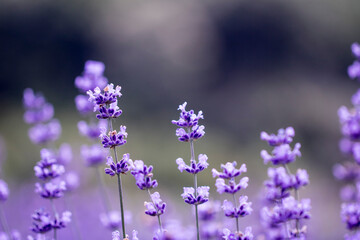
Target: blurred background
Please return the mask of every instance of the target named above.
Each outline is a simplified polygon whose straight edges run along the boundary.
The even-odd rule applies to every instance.
[[[207,153],[210,167],[199,176],[199,185],[210,185],[213,199],[224,199],[215,192],[215,180],[211,178],[211,169],[229,161],[247,164],[250,186],[245,192],[253,203],[255,211],[250,221],[241,223],[242,227],[252,224],[257,231],[257,210],[261,209],[261,194],[262,182],[267,179],[267,169],[259,155],[262,148],[270,149],[259,139],[260,131],[274,132],[283,127],[292,126],[296,129],[295,141],[302,143],[302,158],[289,167],[294,170],[300,167],[309,170],[311,184],[301,192],[301,197],[311,197],[313,218],[308,222],[309,239],[341,239],[346,230],[340,219],[339,183],[332,177],[332,166],[343,159],[338,149],[338,141],[341,137],[336,110],[342,105],[350,106],[350,98],[360,85],[347,77],[347,68],[354,60],[350,50],[351,43],[360,40],[359,16],[360,1],[319,0],[199,1],[194,0],[180,1],[159,0],[153,1],[96,1],[92,0],[48,1],[3,0],[0,4],[0,106],[2,110],[0,121],[0,134],[3,140],[1,156],[2,178],[8,182],[12,194],[4,206],[11,226],[20,230],[24,236],[28,234],[33,210],[43,205],[34,191],[33,165],[39,160],[39,147],[33,145],[27,135],[28,127],[23,121],[22,93],[27,86],[42,92],[55,108],[55,117],[61,121],[63,132],[58,144],[69,142],[74,150],[74,160],[68,168],[78,171],[81,177],[81,189],[73,194],[75,211],[80,219],[89,219],[79,223],[80,230],[86,231],[87,239],[110,239],[111,234],[98,223],[98,214],[102,211],[93,172],[85,166],[79,155],[79,148],[86,140],[78,134],[77,123],[81,118],[73,103],[78,91],[74,86],[74,78],[82,73],[85,61],[89,59],[101,61],[106,65],[105,76],[116,85],[121,85],[123,95],[119,104],[124,113],[115,123],[128,126],[128,143],[120,150],[131,154],[132,159],[141,159],[154,166],[154,173],[159,182],[158,189],[170,206],[165,219],[185,219],[184,223],[190,222],[191,210],[181,199],[182,187],[192,185],[192,177],[178,172],[175,158],[189,158],[188,144],[178,142],[171,120],[178,119],[177,106],[187,100],[189,109],[204,111],[205,137],[195,143],[196,154]],[[143,201],[148,201],[148,196],[136,188],[132,176],[124,177],[127,208],[133,211],[133,221],[128,228],[133,229],[149,219],[143,216]],[[113,206],[118,207],[115,180],[105,177]],[[151,239],[143,231],[142,239]],[[72,236],[65,229],[62,236]]]

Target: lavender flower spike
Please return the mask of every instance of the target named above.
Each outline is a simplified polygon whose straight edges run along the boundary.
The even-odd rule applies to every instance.
[[[152,202],[144,202],[144,204],[146,208],[145,214],[152,216],[157,216],[162,215],[165,211],[166,203],[165,203],[160,199],[160,195],[158,192],[154,192],[151,196]]]
[[[270,146],[277,146],[283,144],[288,144],[292,142],[295,135],[295,131],[294,131],[293,127],[288,127],[285,129],[279,129],[277,135],[273,134],[269,134],[263,131],[260,136],[261,140],[267,141]]]
[[[122,239],[119,231],[116,231],[112,232],[112,240],[130,240],[128,236],[124,239]],[[139,240],[137,236],[138,232],[135,230],[133,230],[132,235],[132,240]]]
[[[221,164],[221,169],[222,167],[223,171],[222,173],[217,171],[216,169],[212,169],[212,174],[213,178],[217,177],[227,179],[235,178],[236,177],[247,171],[246,165],[244,164],[243,163],[239,169],[237,169],[235,168],[237,164],[237,162],[236,161],[232,162],[233,163],[228,162],[224,165],[225,164]]]
[[[154,188],[158,186],[157,180],[152,180],[153,172],[152,174],[153,166],[146,166],[142,160],[135,160],[133,164],[133,167],[131,173],[135,178],[136,182],[136,185],[140,188],[138,189],[144,190]]]
[[[6,201],[8,198],[9,194],[9,190],[8,186],[6,182],[0,179],[0,201]]]
[[[191,187],[184,187],[184,193],[182,194],[181,195],[185,201],[187,203],[193,205],[198,205],[204,203],[208,201],[209,193],[209,189],[211,189],[207,186],[202,186],[197,188],[197,192],[198,194],[196,198],[195,195],[195,189]]]
[[[115,176],[115,174],[119,175],[120,174],[124,174],[129,171],[130,171],[133,165],[133,163],[131,159],[129,154],[124,154],[122,159],[120,161],[116,162],[114,162],[113,158],[110,156],[107,157],[107,164],[109,167],[110,168],[105,168],[105,173],[111,176]]]
[[[250,215],[253,210],[251,207],[252,203],[251,202],[247,202],[248,198],[247,196],[240,196],[239,201],[240,204],[238,206],[234,207],[233,203],[227,200],[224,200],[224,202],[222,206],[223,210],[224,210],[225,216],[233,218],[246,217],[244,216]]]
[[[265,150],[261,150],[261,156],[264,160],[264,163],[266,164],[271,161],[274,165],[281,165],[290,163],[294,161],[295,161],[296,157],[300,157],[301,156],[301,152],[300,151],[301,145],[300,143],[296,143],[294,149],[292,150],[289,144],[283,144],[275,147],[271,154],[271,155]]]
[[[127,135],[128,135],[126,131],[126,126],[120,126],[120,130],[118,133],[116,130],[110,131],[107,135],[106,133],[106,129],[101,129],[101,131],[100,138],[102,139],[102,143],[104,148],[115,148],[113,147],[124,145],[126,142]]]
[[[199,162],[193,161],[191,161],[191,165],[190,166],[185,164],[184,160],[182,158],[178,158],[176,161],[176,163],[178,164],[178,168],[182,173],[184,170],[186,171],[193,174],[196,174],[202,171],[207,168],[209,164],[207,163],[208,158],[206,154],[200,154],[198,157]]]
[[[233,233],[228,229],[224,229],[223,234],[224,232],[223,239],[226,240],[252,240],[253,238],[252,229],[251,227],[247,227],[244,233],[240,232],[237,232]]]

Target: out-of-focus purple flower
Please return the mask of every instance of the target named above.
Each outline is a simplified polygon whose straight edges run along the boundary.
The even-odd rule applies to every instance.
[[[73,158],[73,154],[72,149],[70,145],[71,144],[63,143],[59,148],[58,152],[57,153],[57,159],[58,163],[65,165],[69,164],[72,160]]]
[[[119,231],[115,230],[117,231],[112,232],[112,240],[123,240],[121,236]],[[139,240],[137,236],[138,234],[139,233],[135,230],[133,230],[132,234],[132,238],[131,240],[138,240]],[[124,239],[129,240],[131,239],[129,239],[128,235],[127,238]]]
[[[356,42],[354,42],[351,46],[351,50],[353,54],[356,58],[360,59],[360,44]]]
[[[206,222],[206,224],[203,224],[201,228],[201,238],[204,239],[224,239],[222,238],[223,234],[222,229],[218,223],[214,222]],[[202,206],[201,204],[200,206]]]
[[[44,184],[36,183],[35,186],[35,192],[39,194],[42,197],[47,199],[51,199],[58,198],[62,197],[64,192],[66,189],[66,183],[63,181],[59,181],[61,182],[48,182]]]
[[[104,213],[100,215],[100,219],[103,225],[107,228],[111,230],[114,230],[121,226],[121,216],[120,212],[116,211],[111,211],[106,214]]]
[[[216,215],[220,212],[221,204],[219,201],[209,201],[205,203],[198,206],[198,209],[199,219],[203,221],[210,221],[215,219]]]
[[[50,123],[44,124],[38,124],[29,129],[29,136],[31,141],[35,144],[45,144],[49,142],[54,141],[58,139],[61,133],[61,126],[58,120],[54,119],[49,122]]]
[[[270,146],[277,146],[283,144],[288,144],[292,142],[295,135],[295,131],[294,131],[293,127],[288,127],[285,129],[279,129],[277,135],[273,134],[269,134],[263,131],[260,136],[261,140],[267,141]]]
[[[341,200],[345,202],[349,202],[356,201],[358,193],[357,192],[356,187],[351,184],[350,184],[343,186],[340,191],[340,196]]]
[[[360,179],[360,166],[357,164],[353,162],[346,162],[343,164],[338,164],[334,165],[333,170],[333,174],[338,180],[353,181]]]
[[[53,152],[47,149],[42,149],[40,155],[41,153],[41,160],[35,165],[34,169],[36,177],[43,180],[55,178],[61,175],[65,172],[65,169],[63,165],[57,164],[57,160],[56,160]]]
[[[232,233],[229,229],[225,228],[223,231],[223,239],[226,240],[252,240],[253,238],[252,229],[251,227],[247,227],[244,233],[242,232],[238,232]]]
[[[59,216],[55,216],[55,218],[52,223],[52,227],[55,229],[59,229],[64,228],[68,225],[67,224],[71,222],[71,218],[72,214],[70,211],[66,211],[62,213],[61,217]]]
[[[355,231],[357,232],[353,232],[351,233],[345,234],[344,239],[347,240],[359,240],[360,238],[360,231]]]
[[[342,220],[346,225],[349,230],[354,230],[359,228],[360,226],[360,203],[343,203],[341,207],[341,216]]]
[[[122,159],[120,161],[116,162],[114,162],[112,157],[110,156],[107,157],[107,163],[106,163],[109,167],[110,168],[105,168],[105,173],[111,176],[113,176],[116,174],[124,174],[129,171],[130,171],[133,165],[133,163],[131,159],[129,154],[124,154]]]
[[[89,146],[83,145],[81,148],[81,155],[85,162],[87,166],[97,166],[105,162],[106,157],[107,155],[107,151],[98,144],[96,144]]]
[[[235,207],[233,203],[231,201],[225,200],[224,201],[222,207],[224,211],[225,215],[225,216],[233,218],[246,217],[244,216],[250,215],[253,210],[251,207],[252,203],[251,202],[247,202],[248,198],[247,196],[240,196],[239,201],[239,206]]]
[[[348,73],[349,77],[353,79],[358,78],[360,77],[360,62],[356,61],[354,61],[353,64],[348,67]]]
[[[88,101],[88,96],[83,95],[79,95],[75,97],[75,104],[77,109],[82,115],[86,115],[93,112],[94,106],[94,104],[93,103]]]
[[[37,109],[28,109],[24,114],[24,121],[28,124],[35,124],[48,121],[49,120],[53,117],[54,113],[54,110],[53,105],[52,105],[48,103],[44,103],[44,105]]]
[[[352,140],[359,140],[360,138],[360,113],[358,110],[354,110],[350,111],[347,107],[343,106],[339,108],[338,113],[339,119],[340,121],[342,134]]]
[[[296,157],[300,157],[301,156],[301,152],[300,151],[301,145],[300,143],[296,143],[293,150],[291,149],[290,145],[286,144],[283,144],[275,147],[270,155],[266,150],[262,150],[261,153],[261,157],[263,158],[265,165],[269,162],[271,162],[275,165],[279,165],[291,163],[291,162],[295,161]]]
[[[221,178],[228,179],[234,178],[241,175],[243,173],[247,171],[246,165],[244,164],[243,163],[239,169],[236,169],[237,162],[235,161],[233,162],[228,162],[224,165],[225,164],[221,164],[221,169],[222,167],[223,172],[219,172],[215,169],[212,169],[212,175],[214,178],[217,177]]]
[[[198,162],[194,161],[196,160],[191,161],[191,165],[190,166],[186,164],[182,158],[178,158],[176,161],[176,163],[178,164],[178,168],[182,173],[184,170],[186,171],[193,174],[196,174],[202,171],[209,166],[208,161],[207,163],[208,158],[206,154],[200,154],[198,157]]]
[[[153,175],[152,170],[153,170],[153,166],[146,166],[142,160],[135,160],[132,167],[131,174],[135,177],[136,183],[139,189],[144,190],[145,190],[157,187],[158,185],[157,181],[152,179]]]
[[[42,209],[38,209],[40,210],[36,210],[34,214],[32,214],[33,224],[31,230],[36,233],[45,233],[51,230],[52,230],[52,225],[50,215]]]
[[[197,196],[195,196],[195,189],[191,187],[184,187],[184,193],[182,194],[181,195],[185,201],[187,203],[193,205],[198,205],[204,203],[208,201],[209,193],[209,189],[211,189],[207,186],[202,186],[197,188]]]
[[[152,202],[144,202],[144,204],[146,208],[145,214],[152,216],[157,216],[161,215],[165,212],[166,204],[161,200],[160,195],[158,192],[153,192],[155,193],[151,194],[151,198]]]
[[[0,180],[0,201],[6,201],[8,199],[9,193],[9,189],[7,183],[1,179]]]
[[[85,63],[84,71],[82,76],[78,76],[75,80],[75,86],[80,90],[84,92],[91,90],[98,86],[98,87],[102,88],[106,86],[107,82],[107,79],[103,75],[105,69],[105,65],[102,62],[89,60]]]
[[[347,138],[342,138],[339,142],[339,148],[342,153],[346,155],[352,155],[353,142],[349,139]]]
[[[90,139],[98,139],[101,133],[100,129],[104,129],[105,132],[107,127],[107,123],[106,121],[102,121],[100,120],[96,125],[95,123],[89,124],[84,121],[79,121],[77,126],[80,133],[82,135]]]
[[[116,86],[115,90],[113,83],[109,84],[104,88],[104,92],[102,93],[99,87],[95,87],[94,92],[92,90],[88,90],[87,93],[89,97],[89,101],[93,102],[96,105],[94,111],[98,110],[101,106],[105,105],[109,105],[116,102],[118,97],[121,97],[121,92],[120,94],[121,88],[120,86]]]
[[[108,136],[105,129],[101,129],[101,131],[100,138],[102,139],[102,143],[104,148],[112,148],[116,146],[120,146],[125,144],[127,142],[126,139],[128,134],[127,134],[126,130],[126,126],[120,126],[120,130],[118,133],[116,130],[109,132]]]
[[[79,175],[77,173],[73,172],[69,172],[65,174],[65,178],[64,178],[66,185],[66,190],[68,191],[72,191],[78,188],[80,184],[80,182]]]
[[[24,90],[23,99],[23,103],[25,107],[25,108],[29,109],[40,108],[46,103],[45,99],[42,94],[39,93],[35,94],[33,90],[29,88],[28,88]]]
[[[352,96],[351,100],[352,104],[356,107],[359,107],[360,105],[360,89]]]
[[[237,185],[234,179],[231,179],[228,184],[226,184],[224,179],[222,178],[217,178],[216,181],[215,185],[217,188],[217,192],[220,194],[225,193],[234,194],[243,189],[247,188],[249,179],[248,177],[243,177],[239,182]]]

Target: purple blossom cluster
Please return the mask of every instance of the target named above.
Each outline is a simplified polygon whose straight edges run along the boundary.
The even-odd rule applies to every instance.
[[[194,175],[194,187],[183,187],[184,191],[181,195],[185,202],[191,205],[195,205],[195,214],[197,234],[197,239],[200,240],[200,232],[198,214],[198,205],[202,204],[208,201],[209,197],[209,191],[210,187],[206,186],[202,186],[198,187],[197,182],[197,174],[203,170],[208,167],[207,158],[206,154],[200,154],[198,157],[198,162],[196,161],[195,156],[194,145],[194,141],[199,139],[203,137],[205,133],[203,125],[199,125],[199,120],[204,118],[201,110],[197,113],[199,114],[195,114],[194,110],[186,111],[187,102],[185,102],[179,106],[180,113],[179,120],[172,120],[172,124],[176,124],[179,128],[175,131],[179,141],[184,142],[190,142],[190,153],[191,151],[190,165],[185,164],[184,160],[181,158],[177,158],[176,163],[178,164],[178,168],[181,172],[186,171]]]
[[[239,218],[241,218],[251,214],[253,210],[251,206],[252,202],[248,202],[248,197],[245,195],[241,195],[237,201],[236,195],[239,191],[248,187],[249,177],[243,177],[237,182],[236,178],[240,176],[247,171],[246,165],[242,164],[240,168],[236,168],[238,162],[234,161],[235,162],[228,162],[225,164],[221,164],[222,173],[216,169],[212,169],[212,174],[214,178],[217,178],[215,185],[219,194],[227,193],[232,195],[232,201],[224,200],[222,208],[226,217],[234,218],[236,222],[236,231],[232,231],[226,228],[223,231],[223,239],[246,239],[253,240],[252,227],[247,227],[244,233],[240,231],[239,222]]]
[[[343,202],[341,206],[341,218],[349,231],[345,236],[345,240],[359,239],[360,221],[360,142],[359,144],[360,136],[360,89],[352,96],[351,101],[354,106],[350,109],[344,106],[339,108],[338,113],[341,128],[341,132],[343,136],[339,143],[340,150],[349,159],[345,162],[336,164],[333,168],[333,174],[335,178],[344,182],[345,184],[340,191],[340,197]],[[348,74],[350,78],[360,80],[360,45],[357,43],[353,43],[351,47],[352,52],[356,59],[352,65],[348,69]]]
[[[25,108],[24,121],[27,123],[32,125],[28,132],[30,140],[35,144],[41,145],[45,145],[58,139],[61,133],[61,126],[58,120],[52,119],[54,115],[54,109],[52,105],[46,101],[42,94],[39,93],[35,94],[33,90],[28,88],[24,90],[23,103]]]
[[[309,177],[307,171],[303,169],[298,169],[296,174],[292,174],[287,164],[293,162],[297,156],[301,156],[300,150],[300,144],[296,143],[292,151],[289,143],[292,143],[295,132],[291,126],[287,128],[279,130],[277,135],[264,132],[261,133],[261,139],[265,141],[274,148],[271,155],[265,150],[261,150],[261,156],[264,160],[265,164],[271,161],[275,166],[280,165],[278,168],[268,168],[268,175],[269,179],[264,182],[266,192],[265,195],[268,202],[268,206],[263,207],[261,211],[261,216],[263,224],[267,229],[266,234],[268,239],[306,239],[306,225],[301,226],[302,221],[310,218],[311,203],[309,199],[299,199],[299,189],[309,184]],[[293,191],[294,196],[291,195]]]

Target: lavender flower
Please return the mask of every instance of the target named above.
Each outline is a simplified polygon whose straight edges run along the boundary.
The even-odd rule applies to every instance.
[[[39,179],[44,180],[55,178],[61,175],[65,172],[65,169],[63,165],[57,164],[57,160],[54,157],[52,152],[47,149],[42,149],[41,152],[41,157],[42,159],[38,162],[34,168],[35,174]]]
[[[237,206],[233,206],[235,205],[231,202],[227,200],[224,200],[224,202],[222,206],[223,210],[224,210],[225,216],[233,218],[244,217],[248,215],[250,215],[253,210],[251,207],[252,203],[251,202],[247,202],[248,198],[247,196],[240,196],[239,201],[239,205]]]
[[[33,221],[34,219],[33,226],[31,229],[33,232],[38,233],[44,233],[48,232],[52,230],[52,225],[51,221],[50,214],[46,212],[42,209],[40,209],[36,211],[35,212],[32,216]]]
[[[275,147],[271,155],[265,150],[261,150],[261,156],[264,160],[264,163],[272,162],[276,166],[280,164],[284,166],[273,168],[268,168],[268,174],[269,180],[265,181],[266,191],[266,199],[273,203],[278,203],[274,206],[270,206],[264,207],[261,211],[262,220],[267,228],[267,237],[270,239],[305,239],[306,235],[306,226],[300,227],[300,221],[311,218],[309,212],[311,208],[309,199],[298,200],[298,190],[303,187],[309,184],[309,177],[307,171],[303,169],[298,169],[295,175],[291,174],[287,164],[294,162],[296,158],[301,156],[300,147],[300,143],[296,143],[293,150],[288,143],[292,143],[295,132],[291,126],[286,129],[280,129],[277,136],[261,133],[261,139],[267,141],[269,145]],[[294,190],[295,198],[291,196],[291,190]],[[295,220],[295,223],[290,221]],[[285,229],[282,228],[286,225]]]
[[[234,194],[241,190],[242,189],[246,189],[248,185],[249,178],[247,177],[245,177],[241,179],[237,185],[234,179],[233,179],[228,182],[228,184],[226,184],[225,180],[221,178],[216,179],[216,181],[215,186],[217,187],[217,191],[219,194],[226,193]]]
[[[44,122],[48,121],[53,117],[54,113],[54,109],[52,105],[46,102],[44,97],[40,94],[34,94],[33,90],[28,88],[24,90],[24,94],[23,103],[26,109],[26,111],[24,115],[24,121],[29,124],[35,124]]]
[[[78,188],[80,184],[79,181],[80,181],[79,176],[77,173],[73,172],[67,172],[69,173],[65,174],[65,178],[66,190],[69,191],[73,191]]]
[[[83,145],[81,148],[81,155],[85,162],[87,166],[97,166],[105,162],[106,157],[107,155],[107,151],[98,144],[94,144],[90,146]]]
[[[113,232],[112,233],[112,240],[124,240],[120,237],[120,233],[119,231],[115,231]],[[139,240],[137,236],[138,232],[134,230],[133,229],[132,236],[132,240]],[[128,235],[126,239],[129,240]]]
[[[61,217],[60,217],[56,215],[54,221],[52,223],[52,228],[57,229],[65,228],[67,225],[67,224],[71,222],[71,219],[72,213],[68,211],[66,211],[62,213]]]
[[[105,69],[105,65],[102,62],[89,60],[90,61],[86,61],[83,74],[82,76],[78,76],[75,80],[75,86],[80,90],[84,92],[85,92],[96,87],[98,87],[102,88],[106,86],[107,82],[107,80],[103,75]]]
[[[182,194],[181,195],[185,201],[187,203],[193,205],[198,205],[204,203],[208,201],[209,193],[209,189],[211,189],[207,186],[200,186],[202,187],[198,187],[197,190],[198,195],[196,197],[195,194],[195,189],[191,187],[184,187],[184,193]]]
[[[247,227],[244,233],[242,232],[237,232],[233,233],[228,229],[224,229],[223,233],[224,235],[223,239],[226,240],[252,240],[253,238],[252,229],[251,227]]]
[[[107,213],[105,213],[100,215],[100,219],[103,225],[107,228],[111,230],[114,230],[118,228],[121,224],[121,216],[120,212],[116,211],[111,211]]]
[[[0,201],[4,202],[5,201],[8,199],[9,193],[9,189],[7,183],[1,179],[0,180]]]
[[[60,123],[56,120],[52,120],[47,124],[39,124],[29,129],[29,136],[31,141],[35,144],[46,144],[50,142],[54,141],[58,139],[61,133],[61,127]]]
[[[126,131],[126,126],[120,126],[120,131],[118,132],[115,130],[109,132],[107,136],[105,128],[101,130],[100,138],[102,139],[102,143],[105,149],[106,148],[115,148],[113,147],[124,145],[126,142],[127,135],[128,135]]]
[[[347,203],[349,204],[344,203],[341,207],[341,215],[342,221],[346,223],[347,228],[350,230],[360,229],[360,204],[358,203]]]
[[[93,102],[96,106],[94,110],[98,110],[101,106],[105,105],[109,105],[117,102],[117,98],[123,96],[120,92],[122,87],[118,86],[114,89],[114,85],[111,83],[104,88],[104,93],[102,93],[99,87],[95,87],[94,92],[92,90],[88,90],[87,93],[89,97],[89,101]]]
[[[159,216],[163,214],[165,212],[166,204],[161,200],[160,195],[158,192],[153,192],[155,193],[151,194],[151,198],[152,202],[145,202],[144,204],[146,208],[145,214],[152,216]]]
[[[131,173],[135,178],[136,182],[136,185],[142,190],[149,189],[157,187],[158,184],[156,180],[152,180],[153,173],[152,172],[153,167],[150,165],[149,167],[145,165],[143,161],[141,160],[135,160],[133,166]]]
[[[205,203],[198,206],[199,214],[199,219],[203,221],[209,221],[214,220],[216,216],[219,212],[221,209],[221,203],[218,201],[209,201]]]
[[[96,125],[95,123],[89,124],[84,121],[79,121],[78,123],[78,127],[80,134],[90,139],[98,140],[96,139],[98,139],[100,134],[101,134],[101,130],[99,129],[103,129],[106,130],[107,125],[106,121],[99,121]]]
[[[88,96],[82,95],[77,95],[75,99],[75,103],[76,107],[80,114],[85,115],[86,115],[93,112],[94,105],[93,104],[93,103],[88,101]]]
[[[105,168],[105,173],[111,175],[109,176],[114,176],[115,174],[119,175],[120,174],[124,174],[129,171],[130,171],[131,167],[133,164],[129,154],[124,154],[122,159],[120,161],[116,162],[114,162],[113,158],[110,156],[107,157],[107,164],[109,167],[110,168]]]
[[[42,197],[47,199],[51,199],[58,198],[62,197],[66,189],[66,185],[65,181],[60,181],[59,183],[49,182],[46,183],[42,185],[43,184],[37,183],[35,185],[35,192],[39,194]]]
[[[228,162],[224,165],[225,164],[221,164],[221,167],[223,171],[222,173],[217,171],[216,169],[212,169],[212,174],[213,178],[218,177],[218,178],[229,179],[234,178],[238,176],[247,171],[246,165],[244,164],[243,163],[239,169],[237,169],[235,168],[237,164],[237,162],[236,161],[232,162],[233,163]]]
[[[185,164],[184,160],[182,158],[178,158],[176,161],[176,163],[178,164],[178,168],[182,173],[184,170],[186,171],[193,174],[196,174],[202,171],[206,168],[207,168],[209,164],[207,162],[208,158],[206,154],[200,154],[198,157],[198,162],[197,162],[194,160],[191,161],[191,165],[190,166]]]

